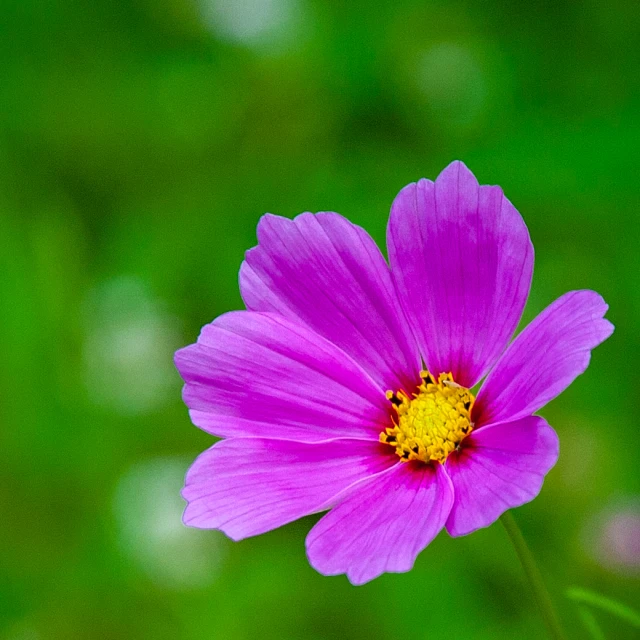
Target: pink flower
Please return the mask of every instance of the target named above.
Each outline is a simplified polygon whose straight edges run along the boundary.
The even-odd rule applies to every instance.
[[[240,272],[240,289],[248,310],[225,314],[204,327],[196,343],[177,352],[176,364],[185,381],[184,398],[194,424],[223,439],[199,456],[187,474],[183,496],[188,502],[183,521],[191,526],[220,529],[234,541],[262,533],[309,514],[330,509],[307,535],[307,555],[312,566],[325,575],[346,574],[353,584],[362,584],[384,573],[409,571],[418,555],[444,526],[452,537],[464,535],[494,522],[505,511],[534,499],[558,456],[558,437],[544,419],[533,414],[562,391],[588,366],[591,350],[612,334],[613,326],[603,318],[608,306],[595,291],[570,291],[550,305],[507,347],[526,303],[533,271],[533,248],[523,219],[498,186],[480,186],[464,164],[454,161],[434,182],[425,179],[403,188],[392,205],[387,235],[389,266],[369,234],[336,213],[302,214],[293,220],[266,214],[258,225],[259,245],[248,251]],[[486,376],[477,398],[469,390]]]

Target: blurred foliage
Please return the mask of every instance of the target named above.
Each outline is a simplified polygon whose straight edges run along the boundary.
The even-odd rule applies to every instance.
[[[171,360],[173,349],[194,341],[201,325],[224,311],[241,307],[236,275],[245,250],[255,243],[255,224],[264,210],[290,216],[304,210],[336,210],[367,228],[382,245],[390,203],[400,187],[423,176],[433,178],[451,159],[463,159],[483,183],[499,183],[527,220],[536,249],[536,272],[525,321],[569,288],[594,288],[606,297],[617,333],[594,353],[590,370],[542,412],[561,434],[561,456],[540,497],[515,513],[574,637],[584,637],[578,613],[562,595],[567,585],[579,585],[633,606],[640,600],[638,429],[640,274],[638,195],[640,16],[635,2],[444,2],[342,3],[320,0],[4,0],[0,6],[0,513],[0,637],[12,640],[68,639],[439,638],[541,638],[542,625],[524,589],[522,572],[499,524],[460,540],[441,534],[407,575],[387,575],[362,588],[316,574],[305,561],[303,539],[314,517],[235,545],[218,533],[189,530],[180,525],[182,472],[211,439],[190,425]],[[632,638],[635,630],[613,617],[598,621],[606,638]]]

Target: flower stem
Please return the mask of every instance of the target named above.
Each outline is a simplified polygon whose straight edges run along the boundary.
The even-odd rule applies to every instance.
[[[507,510],[500,519],[506,530],[519,558],[530,584],[531,589],[550,636],[554,640],[565,640],[565,636],[548,592],[536,563],[520,530],[511,512]]]

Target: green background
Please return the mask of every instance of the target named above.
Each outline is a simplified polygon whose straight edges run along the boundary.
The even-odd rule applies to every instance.
[[[544,632],[512,548],[499,524],[458,540],[443,534],[421,554],[411,574],[386,575],[361,588],[314,573],[304,557],[304,537],[316,516],[242,543],[231,543],[221,533],[183,528],[179,491],[188,463],[213,440],[190,424],[171,359],[174,349],[194,341],[201,326],[227,310],[241,308],[236,276],[245,250],[255,244],[255,226],[263,211],[292,216],[301,211],[336,210],[368,229],[382,245],[391,201],[402,186],[421,177],[433,178],[453,159],[463,159],[482,183],[499,184],[524,216],[537,251],[534,283],[524,319],[528,321],[559,295],[572,288],[593,288],[605,296],[617,332],[594,353],[589,371],[541,412],[559,432],[562,453],[537,500],[515,511],[573,638],[586,637],[574,606],[562,593],[577,584],[637,607],[640,597],[640,481],[638,469],[639,285],[640,13],[632,2],[352,2],[301,0],[2,0],[0,13],[0,637],[11,640],[106,639],[541,638]],[[604,613],[595,614],[606,638],[633,638],[632,627]]]

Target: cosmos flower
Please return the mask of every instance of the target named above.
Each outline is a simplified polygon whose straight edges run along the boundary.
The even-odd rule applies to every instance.
[[[591,350],[611,334],[614,327],[603,318],[608,306],[595,291],[569,291],[549,306],[507,346],[526,304],[533,271],[533,248],[522,217],[497,186],[481,186],[462,162],[453,162],[433,182],[424,179],[403,188],[392,205],[387,234],[389,265],[369,234],[336,213],[303,213],[293,220],[266,214],[258,225],[258,246],[249,250],[240,270],[240,288],[247,310],[227,313],[204,327],[196,343],[177,352],[175,362],[185,382],[184,397],[194,425],[223,439],[199,456],[186,476],[184,522],[190,526],[219,529],[234,540],[260,534],[312,513],[329,510],[310,531],[305,545],[311,566],[325,575],[344,574],[355,584],[362,584],[385,572],[408,572],[419,554],[444,527],[452,537],[464,535],[494,522],[503,512],[534,499],[558,456],[558,436],[542,417],[532,415],[561,392],[588,366]],[[477,396],[472,389],[484,378]]]

